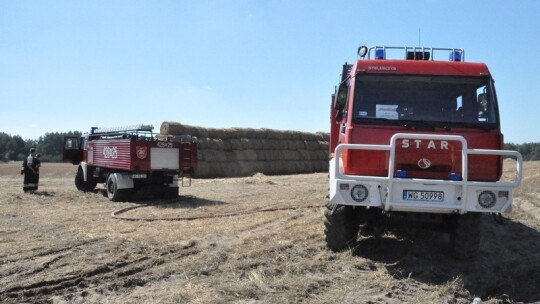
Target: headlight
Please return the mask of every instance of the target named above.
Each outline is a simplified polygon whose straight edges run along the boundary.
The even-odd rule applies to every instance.
[[[355,185],[351,190],[351,196],[353,200],[357,202],[361,202],[365,201],[368,197],[369,193],[367,188],[363,185]]]
[[[496,202],[496,198],[495,194],[491,191],[482,191],[478,197],[478,202],[481,207],[486,208],[490,208],[494,206]]]

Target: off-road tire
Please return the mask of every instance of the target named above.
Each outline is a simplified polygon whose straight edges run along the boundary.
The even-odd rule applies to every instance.
[[[324,216],[325,236],[326,246],[334,252],[338,252],[350,247],[356,242],[359,230],[359,220],[357,215],[357,211],[354,207],[341,205],[337,207],[333,215],[331,213],[334,206],[327,201],[325,207]]]
[[[163,194],[164,194],[164,198],[170,199],[175,198],[177,198],[179,194],[179,187],[165,187]]]
[[[85,181],[84,178],[84,174],[82,168],[78,168],[75,178],[75,182],[76,188],[80,191],[88,192],[92,191],[96,188],[97,182],[93,179]]]
[[[127,199],[131,189],[118,189],[118,183],[116,178],[114,174],[110,174],[107,179],[106,185],[106,190],[107,196],[111,201],[116,202],[121,202],[126,200]]]
[[[463,260],[472,259],[476,258],[478,254],[481,236],[481,225],[482,213],[465,213],[467,214],[460,215],[455,218],[454,224],[454,228],[451,234],[451,243],[453,256],[458,259]]]

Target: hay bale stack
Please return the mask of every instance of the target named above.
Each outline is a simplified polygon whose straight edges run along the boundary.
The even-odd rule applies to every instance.
[[[329,133],[312,133],[289,130],[285,131],[270,129],[236,128],[219,129],[215,128],[205,128],[180,124],[181,123],[168,121],[162,123],[159,137],[180,140],[185,135],[197,136],[198,142],[198,168],[194,177],[204,178],[248,176],[259,172],[268,175],[290,174],[324,172],[328,170]]]

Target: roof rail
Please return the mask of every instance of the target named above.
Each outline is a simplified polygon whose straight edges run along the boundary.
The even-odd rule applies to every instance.
[[[435,53],[440,53],[443,51],[447,51],[449,61],[465,61],[465,52],[463,48],[445,48],[423,47],[392,46],[377,46],[369,47],[362,45],[358,48],[358,55],[360,58],[370,60],[373,52],[374,56],[373,59],[386,60],[387,50],[403,50],[404,54],[403,60],[428,60],[435,61]],[[393,59],[399,59],[398,57]]]
[[[137,124],[139,125],[125,126],[121,127],[103,128],[99,128],[93,127],[90,133],[94,135],[101,134],[103,135],[108,134],[116,134],[130,132],[138,132],[143,131],[150,132],[155,128],[151,125]]]

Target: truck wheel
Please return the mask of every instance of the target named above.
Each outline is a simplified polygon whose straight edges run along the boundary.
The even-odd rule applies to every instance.
[[[177,198],[179,193],[179,187],[166,187],[164,193],[164,198]]]
[[[97,184],[95,180],[89,181],[91,180],[85,181],[84,180],[84,174],[82,168],[78,168],[75,178],[75,182],[76,188],[80,191],[88,192],[94,190]]]
[[[357,212],[354,207],[341,205],[337,207],[333,215],[331,215],[333,205],[328,202],[326,202],[324,215],[325,237],[326,244],[328,248],[335,252],[340,251],[350,246],[356,242],[359,230],[359,220],[357,216]]]
[[[451,237],[451,241],[452,251],[455,258],[463,260],[468,259],[473,259],[477,256],[479,249],[481,234],[480,227],[482,213],[467,213],[456,217],[454,224],[454,228]]]
[[[107,195],[109,199],[110,200],[114,202],[120,202],[125,200],[127,196],[128,192],[129,189],[118,189],[118,183],[116,178],[114,174],[110,174],[107,179],[106,188]]]

